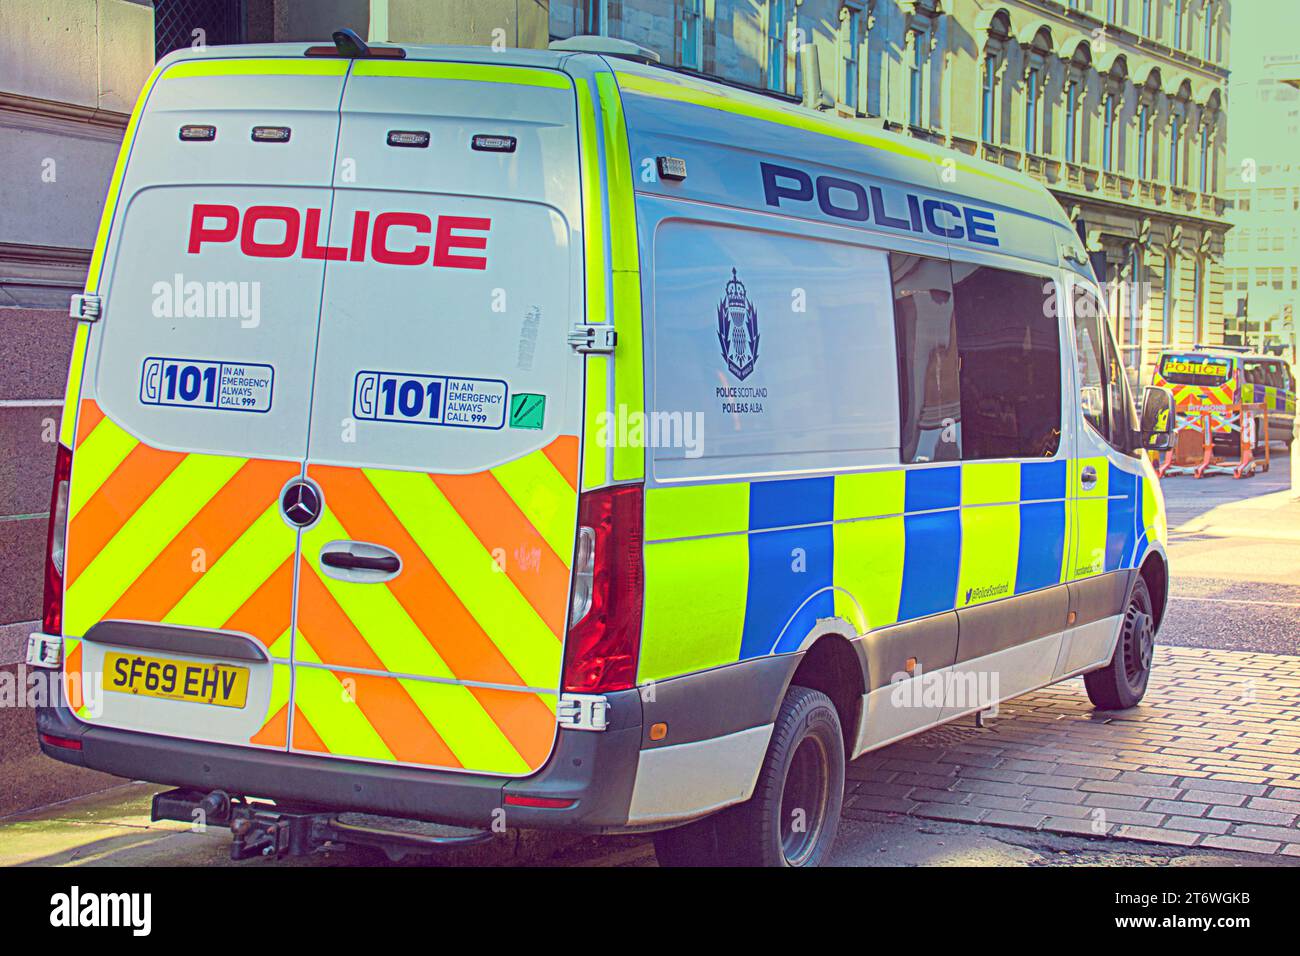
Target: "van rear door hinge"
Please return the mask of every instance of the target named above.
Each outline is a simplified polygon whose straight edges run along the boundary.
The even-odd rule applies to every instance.
[[[586,731],[603,731],[607,729],[609,704],[607,699],[602,695],[594,695],[565,693],[560,695],[556,709],[557,724],[563,728]]]
[[[598,353],[608,354],[614,351],[617,339],[617,333],[611,326],[579,324],[572,327],[568,335],[568,343],[577,352],[586,354],[593,353]]]
[[[98,321],[101,313],[101,300],[98,294],[73,294],[70,301],[69,315],[76,320],[91,323]]]

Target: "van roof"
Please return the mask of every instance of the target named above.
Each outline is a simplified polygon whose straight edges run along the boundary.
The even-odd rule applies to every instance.
[[[870,173],[876,155],[887,154],[892,176],[920,183],[934,182],[936,168],[952,168],[958,173],[960,188],[944,186],[944,190],[967,201],[988,203],[1019,215],[1040,219],[1066,232],[1063,244],[1078,245],[1073,226],[1053,194],[1037,180],[992,162],[858,120],[817,111],[789,101],[668,68],[600,54],[512,48],[498,52],[482,46],[421,45],[377,42],[375,46],[400,46],[409,61],[482,62],[564,70],[573,59],[599,60],[622,77],[639,77],[657,84],[667,98],[691,102],[702,96],[742,113],[749,107],[784,115],[803,132],[817,134],[869,147],[856,152],[854,166]],[[202,49],[184,48],[167,55],[159,66],[185,60],[247,58],[303,58],[308,47],[333,45],[331,40],[285,43],[229,45]]]

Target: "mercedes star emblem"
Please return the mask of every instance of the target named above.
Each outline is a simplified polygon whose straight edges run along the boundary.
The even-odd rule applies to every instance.
[[[281,498],[282,510],[286,519],[295,526],[304,527],[314,522],[320,513],[320,496],[315,487],[304,481],[299,481],[287,486]]]

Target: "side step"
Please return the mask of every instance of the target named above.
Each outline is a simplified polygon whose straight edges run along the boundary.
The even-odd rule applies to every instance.
[[[380,849],[393,861],[412,854],[426,854],[488,841],[494,835],[487,831],[368,814],[335,812],[248,802],[219,790],[205,794],[199,790],[177,789],[156,794],[152,799],[151,820],[174,820],[198,826],[228,826],[232,833],[231,859],[236,860],[308,855],[323,849],[362,846]]]

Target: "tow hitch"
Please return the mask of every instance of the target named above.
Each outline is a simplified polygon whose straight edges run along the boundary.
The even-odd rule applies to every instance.
[[[367,814],[324,811],[317,808],[286,806],[255,802],[218,790],[205,794],[198,790],[176,789],[156,794],[152,801],[151,819],[186,822],[195,826],[228,826],[232,833],[231,860],[258,858],[276,859],[357,845],[380,849],[394,862],[412,854],[427,854],[491,840],[492,832]]]

